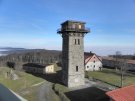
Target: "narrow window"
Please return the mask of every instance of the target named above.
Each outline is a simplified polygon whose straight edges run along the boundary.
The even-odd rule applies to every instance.
[[[80,45],[80,39],[78,39],[78,45]]]
[[[95,63],[95,59],[93,62]]]
[[[75,46],[77,44],[77,40],[75,38]]]
[[[89,68],[89,66],[86,67]]]
[[[79,25],[79,29],[81,29],[81,25]]]
[[[74,25],[73,23],[72,28],[75,29],[75,24]]]
[[[78,66],[76,66],[76,72],[78,72]]]

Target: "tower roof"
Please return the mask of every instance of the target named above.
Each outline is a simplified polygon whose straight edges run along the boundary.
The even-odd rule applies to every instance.
[[[64,22],[60,25],[64,25],[63,24],[71,22],[72,23],[81,23],[85,24],[85,22],[81,21],[72,20],[68,20]]]
[[[72,20],[68,20],[66,21],[61,24],[61,28],[57,30],[57,33],[62,34],[66,32],[75,32],[85,34],[90,32],[90,29],[85,27],[85,22]]]

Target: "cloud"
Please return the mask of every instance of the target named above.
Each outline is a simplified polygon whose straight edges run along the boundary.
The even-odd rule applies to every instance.
[[[111,55],[115,54],[116,51],[121,51],[122,54],[127,54],[125,55],[130,54],[134,54],[135,52],[135,47],[130,47],[126,46],[124,47],[120,46],[122,47],[118,46],[120,47],[116,46],[86,46],[85,48],[85,52],[86,51],[90,52],[91,51],[97,54],[98,55],[104,56]]]
[[[35,28],[39,30],[42,30],[42,27],[41,27],[37,24],[32,23],[31,25]]]
[[[135,29],[132,29],[128,31],[131,33],[135,33]]]
[[[124,30],[128,33],[134,33],[135,35],[135,28],[128,28],[130,29],[126,29]]]

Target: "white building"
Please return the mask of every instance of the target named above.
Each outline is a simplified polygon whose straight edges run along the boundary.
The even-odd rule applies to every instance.
[[[84,53],[85,61],[85,71],[97,71],[102,70],[102,61],[100,57],[99,58],[96,54],[89,52],[91,53]]]

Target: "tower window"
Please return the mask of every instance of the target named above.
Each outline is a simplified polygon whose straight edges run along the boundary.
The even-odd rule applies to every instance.
[[[72,28],[75,29],[75,24],[74,25],[73,23]]]
[[[79,29],[83,28],[81,27],[83,26],[79,25]]]
[[[77,40],[75,38],[75,46],[77,44]]]
[[[76,72],[78,72],[78,66],[76,66]]]
[[[78,45],[80,45],[80,39],[78,39]]]
[[[75,39],[75,45],[80,45],[80,39]]]

